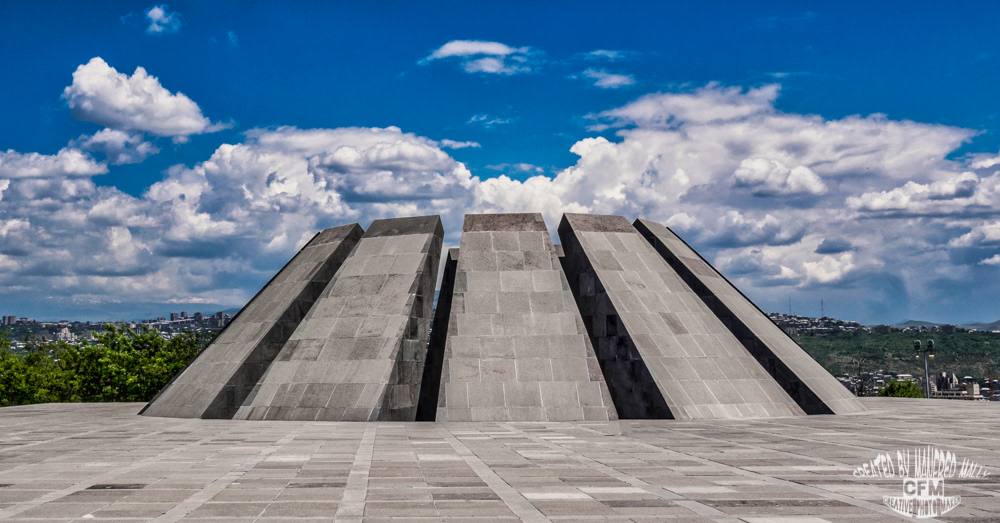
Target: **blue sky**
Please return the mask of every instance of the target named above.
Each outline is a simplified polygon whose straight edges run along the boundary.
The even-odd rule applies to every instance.
[[[709,2],[705,3],[455,3],[0,2],[0,312],[49,319],[118,319],[241,306],[318,228],[397,215],[441,214],[452,246],[467,212],[542,212],[553,231],[563,212],[595,212],[656,219],[671,226],[766,309],[818,316],[821,298],[829,315],[871,323],[917,318],[938,321],[992,321],[1000,318],[1000,128],[998,6],[980,3]]]

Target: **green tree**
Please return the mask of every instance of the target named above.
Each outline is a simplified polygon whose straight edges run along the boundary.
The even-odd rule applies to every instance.
[[[923,398],[924,394],[920,386],[913,382],[909,381],[896,381],[894,380],[879,390],[878,396],[885,397]]]
[[[27,340],[25,353],[20,355],[11,351],[9,340],[0,338],[0,406],[50,402],[111,401],[148,401],[178,372],[191,360],[206,343],[207,338],[198,333],[186,331],[167,340],[159,331],[145,327],[138,331],[107,324],[105,331],[97,335],[93,343],[70,344],[63,342],[43,342],[33,339]]]

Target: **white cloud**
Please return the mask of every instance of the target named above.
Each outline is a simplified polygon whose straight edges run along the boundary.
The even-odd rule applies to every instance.
[[[482,146],[478,143],[473,141],[457,141],[448,139],[444,139],[440,141],[440,146],[452,149],[471,148],[479,148]]]
[[[465,212],[542,212],[551,228],[565,211],[641,216],[669,224],[763,307],[822,290],[828,302],[850,303],[851,314],[891,314],[913,304],[935,302],[955,289],[974,288],[986,297],[1000,292],[1000,284],[981,275],[997,269],[994,260],[1000,240],[996,199],[999,175],[981,161],[947,159],[974,131],[870,116],[828,120],[818,116],[783,113],[774,108],[777,86],[745,90],[711,85],[691,92],[651,94],[595,118],[618,128],[614,137],[584,137],[570,148],[578,160],[550,177],[520,166],[515,157],[505,168],[532,175],[520,181],[506,175],[485,179],[473,175],[444,149],[463,142],[437,141],[394,128],[254,129],[239,143],[223,144],[200,163],[173,166],[138,198],[90,180],[107,168],[73,146],[53,155],[0,152],[0,179],[7,181],[0,200],[0,249],[10,270],[0,271],[0,285],[24,287],[26,295],[64,295],[81,303],[106,303],[126,295],[145,302],[202,299],[237,305],[250,296],[316,229],[395,215],[441,214],[449,241],[456,245]],[[934,214],[886,215],[864,209],[884,194],[887,201],[905,197],[921,206],[939,206]],[[974,296],[960,306],[996,307]],[[482,124],[496,117],[478,115],[471,123]]]
[[[584,58],[591,60],[605,60],[610,62],[614,62],[622,60],[626,60],[634,58],[638,53],[631,51],[615,50],[599,49],[583,54]]]
[[[182,24],[182,18],[179,13],[168,11],[168,5],[156,5],[146,10],[145,14],[148,24],[146,31],[147,34],[170,34],[179,32]]]
[[[499,42],[468,40],[454,40],[443,45],[418,63],[425,64],[435,60],[446,59],[458,59],[463,69],[469,73],[480,73],[506,75],[511,75],[531,72],[536,65],[533,59],[536,54],[530,47],[515,48]]]
[[[977,210],[990,213],[1000,213],[1000,172],[983,178],[972,172],[962,172],[945,179],[929,183],[907,182],[902,186],[890,190],[866,192],[857,196],[848,197],[846,203],[850,208],[864,213],[897,216],[910,216],[956,214],[970,214]]]
[[[73,74],[73,83],[62,92],[74,118],[99,124],[116,130],[145,132],[158,136],[168,136],[182,142],[190,135],[218,131],[228,126],[224,124],[213,123],[203,115],[198,105],[182,93],[172,93],[161,85],[157,78],[147,74],[144,68],[138,66],[131,76],[120,73],[99,57],[95,57],[86,64],[79,66]]]
[[[985,245],[1000,245],[1000,221],[982,222],[974,227],[969,232],[950,240],[949,245],[953,247],[977,247]]]
[[[978,263],[984,265],[989,265],[1000,266],[1000,253],[989,258],[983,260]]]
[[[595,86],[607,89],[614,89],[634,85],[635,81],[633,76],[620,74],[610,73],[604,70],[590,68],[580,73],[585,77],[594,81]]]
[[[473,124],[482,125],[483,127],[490,128],[498,125],[502,125],[512,123],[514,119],[508,118],[504,118],[487,114],[478,114],[472,116],[465,124]]]
[[[845,253],[838,256],[824,255],[819,261],[806,261],[802,263],[805,270],[807,283],[813,282],[824,284],[838,281],[855,268],[852,253]]]
[[[732,179],[734,187],[749,188],[754,196],[783,196],[809,194],[814,195],[820,195],[827,192],[827,187],[819,177],[810,169],[806,166],[801,165],[789,169],[779,161],[758,157],[744,159],[733,173]]]
[[[46,178],[59,175],[66,176],[90,176],[108,173],[106,165],[97,162],[90,156],[75,148],[68,147],[61,149],[56,155],[45,155],[37,153],[21,153],[11,150],[0,152],[0,178]]]
[[[737,87],[726,88],[711,84],[692,93],[666,94],[661,93],[646,95],[623,107],[600,113],[599,117],[612,121],[612,126],[621,126],[633,124],[643,128],[668,128],[678,124],[702,124],[714,122],[737,121],[760,113],[774,113],[773,103],[777,97],[780,86],[770,85],[745,91]]]
[[[238,35],[233,31],[227,31],[227,39],[230,46],[234,47],[238,47],[239,41]]]
[[[151,143],[144,140],[142,135],[138,133],[130,133],[114,129],[106,128],[91,136],[84,135],[73,141],[70,145],[94,152],[99,152],[107,156],[109,163],[116,165],[139,163],[149,156],[161,151]]]

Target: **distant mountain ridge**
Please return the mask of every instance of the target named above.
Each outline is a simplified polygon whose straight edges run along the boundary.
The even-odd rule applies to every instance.
[[[897,328],[930,327],[936,327],[948,324],[916,320],[908,320],[891,325],[891,327]],[[968,329],[974,329],[988,331],[1000,330],[1000,320],[989,323],[968,323],[957,325],[957,326]]]

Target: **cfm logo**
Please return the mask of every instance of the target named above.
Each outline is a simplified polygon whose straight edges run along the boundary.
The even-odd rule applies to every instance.
[[[945,491],[945,479],[954,477],[965,478],[984,478],[989,474],[982,466],[963,458],[960,465],[954,453],[928,447],[905,452],[897,451],[894,458],[890,453],[880,454],[854,471],[854,476],[858,478],[891,478],[900,477],[903,481],[903,496],[883,496],[883,504],[904,517],[929,518],[945,514],[959,505],[961,501],[961,496],[946,496]]]

